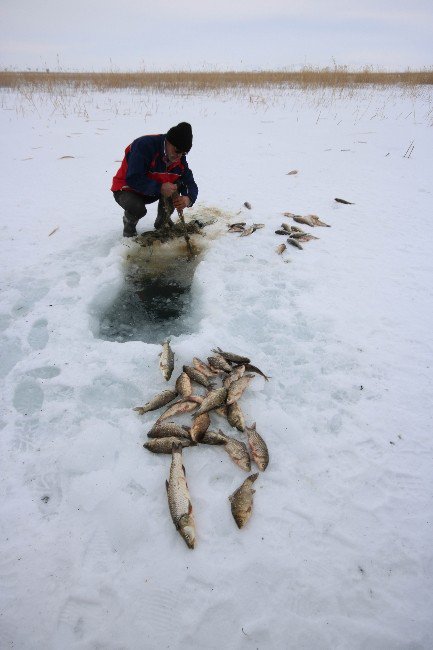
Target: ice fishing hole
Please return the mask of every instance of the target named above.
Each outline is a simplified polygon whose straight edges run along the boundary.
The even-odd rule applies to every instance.
[[[215,209],[213,214],[200,217],[203,231],[190,237],[194,255],[189,258],[183,237],[176,238],[164,243],[157,241],[149,246],[140,245],[138,241],[125,241],[124,278],[116,296],[101,304],[101,296],[94,303],[94,314],[98,316],[99,323],[95,334],[99,339],[120,342],[141,340],[150,343],[159,343],[168,337],[193,333],[201,318],[200,307],[191,290],[194,274],[198,264],[203,258],[209,242],[226,231],[227,215]]]

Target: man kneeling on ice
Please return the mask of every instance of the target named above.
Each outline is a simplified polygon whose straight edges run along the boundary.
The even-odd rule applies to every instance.
[[[147,214],[146,205],[159,200],[155,228],[172,227],[171,215],[175,209],[182,210],[193,205],[198,195],[198,189],[191,171],[188,166],[185,155],[192,147],[192,131],[190,123],[182,122],[170,129],[166,134],[141,136],[125,148],[125,156],[119,169],[114,177],[111,189],[115,200],[124,210],[123,222],[124,226],[123,237],[132,237],[137,235],[136,226],[139,220]]]

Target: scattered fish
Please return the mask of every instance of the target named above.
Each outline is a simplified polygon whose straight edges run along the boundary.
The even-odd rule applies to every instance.
[[[163,343],[163,349],[160,355],[160,363],[159,365],[164,378],[167,382],[170,379],[174,368],[174,354],[170,346],[169,339]]]
[[[296,237],[297,240],[303,242],[307,242],[311,240],[318,240],[319,238],[307,233],[295,233],[300,236]],[[295,238],[292,233],[292,238]]]
[[[189,431],[189,434],[193,442],[199,442],[203,437],[210,425],[210,418],[208,412],[203,412],[205,413],[200,414],[195,417],[192,425]]]
[[[226,404],[229,405],[239,400],[242,394],[250,382],[254,378],[253,374],[244,375],[237,380],[231,383],[228,389],[227,395]]]
[[[283,229],[284,230],[290,234],[292,231],[292,227],[288,224],[284,222],[281,225],[281,229]]]
[[[206,364],[198,358],[194,356],[193,361],[193,365],[195,369],[199,370],[199,372],[200,372],[207,377],[211,378],[215,378],[215,375],[219,375],[219,371],[215,370],[213,370]]]
[[[247,472],[251,470],[251,460],[246,446],[243,442],[231,437],[226,436],[227,440],[224,444],[224,449],[235,463],[242,469]],[[220,429],[218,433],[225,435]]]
[[[300,215],[295,215],[292,217],[297,223],[301,223],[309,226],[314,228],[315,224],[313,220],[310,216],[305,217]]]
[[[228,231],[231,232],[237,232],[242,233],[244,230],[244,226],[236,225],[232,225],[231,227],[230,225]]]
[[[149,440],[142,446],[153,453],[161,454],[171,454],[174,443],[183,447],[187,447],[192,445],[193,443],[191,439],[177,437],[171,436],[172,437],[153,438]]]
[[[292,170],[285,175],[294,175],[298,174],[298,170]]]
[[[233,224],[229,224],[229,228],[236,227],[244,227],[246,224],[246,222],[237,222]]]
[[[243,230],[243,231],[240,235],[240,237],[243,237],[248,236],[255,232],[255,228],[252,226],[251,226],[247,228]]]
[[[224,356],[219,353],[217,353],[212,356],[208,357],[207,360],[211,368],[221,370],[230,373],[233,369]]]
[[[274,250],[280,255],[287,249],[286,244],[282,243]]]
[[[253,223],[252,227],[256,230],[261,229],[265,227],[265,224],[255,223]]]
[[[252,486],[260,474],[256,473],[248,477],[242,484],[233,494],[228,497],[231,505],[231,512],[239,529],[245,525],[251,516],[253,504],[253,496],[255,492]]]
[[[247,209],[251,209],[252,208],[251,204],[247,201],[243,204]]]
[[[280,235],[286,236],[291,233],[285,229],[277,229],[276,231],[275,229],[275,234]]]
[[[196,409],[199,403],[195,400],[189,399],[193,396],[189,396],[189,398],[185,399],[180,400],[176,402],[170,407],[158,418],[157,422],[164,420],[173,416],[182,414],[189,413]]]
[[[218,348],[211,351],[216,352],[226,360],[235,363],[249,363],[250,359],[245,356],[239,355],[235,353],[224,351],[217,347]]]
[[[344,199],[338,198],[333,199],[337,202],[344,204],[350,204],[350,205],[354,203],[348,201]]]
[[[314,226],[327,227],[331,227],[330,225],[322,221],[315,215],[306,215],[310,217],[311,217],[314,223]]]
[[[229,388],[230,384],[237,380],[238,379],[244,374],[245,370],[245,365],[239,365],[224,379],[223,384],[224,388]]]
[[[306,216],[294,216],[293,218],[296,222],[301,223],[308,225],[312,227],[320,226],[325,227],[330,227],[330,225],[323,222],[315,215],[308,215]]]
[[[209,380],[207,376],[195,368],[190,366],[184,365],[182,370],[189,376],[191,380],[202,385],[207,388],[211,388],[213,385]]]
[[[191,440],[191,438],[188,427],[179,425],[170,421],[168,422],[164,421],[155,423],[151,430],[148,432],[147,436],[150,438],[159,438],[172,437],[183,438]]]
[[[297,249],[303,250],[303,247],[300,242],[297,241],[297,240],[290,237],[287,240],[287,242],[293,246],[299,248]]]
[[[198,410],[195,415],[196,417],[211,410],[215,409],[221,406],[225,403],[227,397],[228,391],[226,388],[222,387],[211,391],[208,394],[203,400]]]
[[[245,419],[242,411],[237,401],[227,406],[227,419],[230,425],[236,428],[242,432],[245,428]]]
[[[228,437],[220,431],[216,432],[207,430],[205,433],[200,442],[203,444],[217,445],[221,445],[226,444]]]
[[[147,412],[158,409],[172,401],[177,396],[178,392],[175,390],[165,390],[157,395],[148,402],[142,406],[132,409],[142,415]]]
[[[186,479],[186,474],[182,459],[182,451],[180,445],[174,445],[172,451],[172,458],[169,479],[166,483],[167,493],[170,513],[174,524],[176,528],[185,541],[189,548],[194,549],[196,537],[195,525],[192,505]]]
[[[260,471],[265,471],[269,462],[269,455],[266,443],[256,430],[256,423],[252,423],[251,427],[245,427],[244,432],[247,436],[252,457]]]
[[[183,398],[185,398],[192,394],[192,390],[191,381],[190,377],[183,371],[179,376],[176,381],[175,387],[178,394]]]
[[[268,382],[271,377],[264,374],[260,369],[253,365],[249,364],[245,364],[245,371],[255,373],[261,375]]]

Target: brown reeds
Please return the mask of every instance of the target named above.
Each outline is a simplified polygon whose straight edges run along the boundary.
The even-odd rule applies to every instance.
[[[433,69],[398,71],[393,72],[375,71],[369,68],[359,71],[351,71],[343,67],[321,69],[305,68],[298,71],[206,72],[185,71],[171,72],[94,72],[18,71],[4,70],[0,71],[0,87],[5,88],[49,91],[58,86],[66,86],[72,89],[83,90],[144,89],[161,91],[194,92],[224,91],[230,89],[243,89],[272,87],[331,88],[345,88],[366,85],[414,87],[433,84]]]

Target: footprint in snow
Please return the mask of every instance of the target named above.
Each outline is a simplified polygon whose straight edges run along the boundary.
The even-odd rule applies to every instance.
[[[25,379],[16,386],[13,398],[13,405],[17,411],[23,415],[30,415],[38,411],[40,411],[44,400],[44,392],[36,382],[32,379]]]
[[[41,350],[45,348],[48,342],[49,336],[47,328],[48,322],[44,317],[35,321],[28,335],[27,340],[31,347],[35,350]]]

